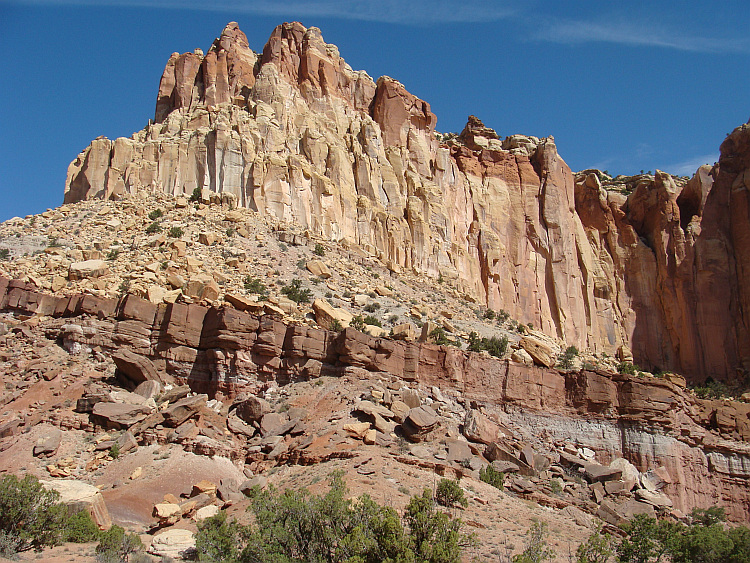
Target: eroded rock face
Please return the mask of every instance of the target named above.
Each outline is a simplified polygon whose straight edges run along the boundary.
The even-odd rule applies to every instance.
[[[170,304],[154,315],[154,305],[129,295],[114,303],[93,296],[57,298],[37,292],[33,286],[0,278],[0,310],[29,315],[45,310],[52,318],[44,322],[49,338],[73,341],[83,349],[96,347],[110,355],[124,348],[139,351],[165,376],[190,385],[170,389],[159,401],[176,402],[159,416],[169,427],[185,421],[206,403],[206,395],[186,397],[190,390],[215,397],[230,396],[246,391],[256,395],[269,385],[326,375],[336,377],[361,369],[414,382],[415,387],[457,390],[468,404],[495,405],[519,427],[537,435],[586,443],[603,463],[624,456],[641,472],[664,467],[663,491],[673,499],[677,508],[708,507],[721,500],[734,519],[746,521],[750,512],[750,403],[701,400],[667,378],[641,377],[587,370],[564,372],[497,359],[484,354],[431,344],[375,338],[349,328],[338,333],[308,327],[287,325],[267,315],[259,317],[226,307]],[[391,408],[394,419],[409,420],[410,435],[416,442],[433,428],[432,411],[422,407],[418,393],[403,391]],[[150,408],[97,401],[87,410],[111,427],[131,427],[148,416]],[[268,432],[294,432],[298,419],[265,419]],[[467,432],[483,440],[501,439],[497,426],[484,424],[481,434],[472,422]],[[360,403],[376,422],[383,411]],[[263,413],[262,404],[252,418]],[[533,451],[524,458],[534,460]],[[140,334],[137,340],[127,335]]]
[[[750,318],[750,224],[748,196],[750,148],[748,125],[739,128],[724,141],[719,168],[701,168],[688,183],[662,173],[630,179],[628,196],[604,188],[595,172],[574,175],[557,152],[554,140],[515,135],[503,139],[473,115],[459,138],[444,138],[434,132],[436,118],[428,103],[413,96],[396,80],[383,76],[375,83],[364,71],[353,71],[317,29],[290,22],[276,27],[261,55],[254,54],[236,23],[230,23],[204,56],[201,51],[170,56],[159,87],[155,121],[128,139],[95,139],[69,167],[64,201],[117,197],[142,190],[188,195],[196,188],[232,196],[239,205],[371,253],[396,271],[403,268],[454,281],[458,290],[580,348],[614,355],[620,347],[630,348],[639,365],[679,371],[693,378],[734,379],[738,367],[750,367],[750,341],[746,319]]]

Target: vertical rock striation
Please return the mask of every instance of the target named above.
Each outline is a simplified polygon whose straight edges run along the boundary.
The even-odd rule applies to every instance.
[[[740,126],[724,143],[718,168],[702,167],[688,183],[664,173],[630,179],[630,195],[606,189],[595,171],[574,175],[557,152],[554,140],[515,135],[503,139],[473,115],[460,136],[435,133],[436,118],[428,103],[409,93],[402,84],[387,76],[374,81],[363,71],[352,71],[334,46],[325,43],[319,30],[291,22],[276,27],[261,54],[254,53],[236,23],[230,23],[204,56],[201,51],[171,55],[161,79],[154,122],[128,139],[96,139],[69,165],[64,202],[93,198],[113,199],[140,190],[185,194],[197,189],[233,193],[240,205],[283,221],[294,222],[332,240],[361,247],[397,271],[404,268],[453,281],[461,292],[578,347],[613,354],[623,345],[631,348],[639,364],[682,372],[695,379],[734,379],[738,369],[750,369],[750,344],[746,319],[750,318],[750,228],[747,197],[750,130]]]

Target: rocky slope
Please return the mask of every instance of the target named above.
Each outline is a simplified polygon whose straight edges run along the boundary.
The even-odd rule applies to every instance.
[[[297,23],[278,25],[261,54],[253,53],[236,23],[230,23],[204,56],[202,51],[171,55],[161,79],[154,122],[128,139],[95,139],[69,167],[65,202],[93,198],[116,199],[140,191],[190,194],[195,189],[234,195],[239,205],[266,217],[292,222],[328,240],[356,246],[394,270],[454,280],[460,291],[566,342],[601,353],[615,354],[621,346],[629,347],[640,365],[680,371],[692,379],[734,380],[748,368],[748,325],[750,301],[743,281],[748,269],[747,164],[748,127],[740,127],[724,142],[719,167],[700,169],[689,182],[661,173],[628,180],[635,189],[627,195],[602,186],[600,173],[573,175],[558,153],[553,140],[514,135],[503,139],[472,116],[460,136],[437,134],[431,107],[388,76],[374,81],[363,71],[353,71],[317,30]]]

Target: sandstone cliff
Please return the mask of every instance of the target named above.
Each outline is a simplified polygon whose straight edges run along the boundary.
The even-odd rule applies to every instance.
[[[515,135],[503,139],[473,116],[459,137],[435,133],[436,118],[428,103],[413,96],[397,81],[385,76],[374,82],[364,71],[353,71],[340,56],[336,47],[325,43],[319,30],[296,23],[278,25],[261,54],[254,53],[236,23],[230,23],[204,56],[202,51],[171,55],[160,83],[154,122],[128,138],[94,140],[69,167],[64,202],[93,198],[114,198],[140,190],[190,194],[195,189],[234,193],[240,205],[280,220],[292,222],[335,241],[358,245],[396,271],[403,268],[451,281],[466,294],[576,346],[614,355],[622,344],[633,349],[635,361],[647,367],[677,370],[695,379],[734,379],[750,360],[747,320],[750,316],[750,291],[742,281],[750,274],[750,252],[747,193],[750,127],[740,127],[724,142],[718,168],[701,168],[687,184],[663,173],[635,179],[629,196],[604,188],[597,173],[574,175],[556,151],[554,140]]]
[[[73,353],[96,351],[112,356],[123,379],[131,385],[147,380],[189,384],[191,390],[219,398],[233,397],[240,391],[259,394],[269,387],[328,376],[339,378],[376,374],[414,383],[414,387],[459,391],[467,404],[477,404],[534,436],[545,436],[551,441],[571,441],[592,447],[603,462],[625,456],[642,471],[663,466],[672,477],[664,489],[683,512],[720,503],[734,520],[746,521],[750,515],[750,404],[737,402],[698,400],[675,380],[621,375],[593,368],[567,372],[525,365],[451,347],[372,337],[350,328],[337,332],[286,324],[273,315],[254,315],[229,306],[207,307],[175,303],[156,305],[130,294],[118,300],[101,298],[88,294],[58,297],[42,293],[32,284],[0,277],[0,311],[35,317],[49,337]],[[163,419],[158,417],[148,419],[153,426]]]

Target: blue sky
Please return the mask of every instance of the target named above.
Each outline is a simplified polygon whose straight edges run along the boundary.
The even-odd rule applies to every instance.
[[[276,24],[293,20],[320,27],[327,42],[336,44],[349,64],[374,76],[390,75],[432,105],[441,132],[460,131],[471,113],[502,134],[555,135],[559,153],[574,170],[595,167],[625,174],[658,169],[689,175],[700,164],[718,159],[718,148],[727,133],[750,118],[750,5],[745,1],[558,2],[535,0],[512,2],[481,0],[301,0],[294,2],[267,0],[0,0],[0,48],[4,56],[0,94],[0,221],[43,211],[62,202],[67,166],[96,136],[128,136],[142,128],[153,115],[159,78],[170,53],[207,49],[228,21],[238,21],[254,50],[260,51]]]

